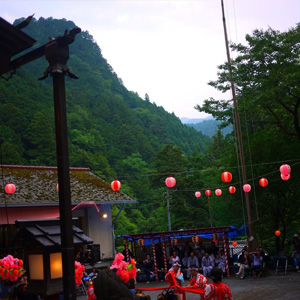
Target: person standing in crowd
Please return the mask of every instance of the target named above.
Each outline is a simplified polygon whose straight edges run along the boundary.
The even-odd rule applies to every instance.
[[[146,272],[147,279],[147,283],[151,282],[150,281],[150,276],[152,273],[152,266],[153,264],[152,259],[151,259],[149,254],[147,254],[146,258],[143,262],[143,267],[145,274]]]
[[[216,267],[212,269],[210,273],[210,278],[214,281],[210,284],[206,285],[204,296],[204,300],[217,300],[215,299],[222,300],[233,300],[232,294],[230,289],[227,284],[222,283],[222,272],[218,267],[217,269]]]

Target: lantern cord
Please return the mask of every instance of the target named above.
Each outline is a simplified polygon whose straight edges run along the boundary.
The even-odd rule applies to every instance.
[[[257,205],[257,203],[256,190],[253,175],[254,177],[252,162],[252,157],[251,153],[250,144],[248,128],[246,112],[244,110],[245,122],[247,136],[248,148],[250,163],[252,179],[254,195],[255,206],[256,214],[256,220],[252,222],[259,220]]]
[[[4,202],[6,217],[7,221],[7,225],[9,225],[8,210],[6,197],[5,188],[4,173],[2,165],[2,150],[0,146],[0,155],[1,171],[2,180],[3,190]]]
[[[162,176],[170,176],[171,173],[174,177],[179,175],[197,173],[206,172],[210,172],[212,171],[211,167],[210,169],[202,169],[183,171],[163,173],[154,173],[142,174],[124,175],[118,176],[118,179],[125,178],[134,178],[143,177]],[[299,164],[300,160],[300,158],[296,158],[294,159],[286,160],[282,159],[278,161],[267,162],[254,164],[251,166],[259,166],[275,164],[290,163],[296,161],[296,163],[290,165],[293,166]],[[104,177],[106,176],[102,176],[100,177],[104,180],[113,180],[116,178],[110,176]],[[240,168],[239,164],[238,166],[230,166],[226,168],[228,169],[236,169]],[[275,172],[279,172],[278,171],[277,169],[276,171],[268,173],[267,174],[271,174]],[[258,178],[264,176],[266,176],[266,174],[265,175],[261,175],[256,178]],[[220,168],[217,168],[224,170],[224,167]],[[251,165],[246,165],[244,166],[248,167]]]

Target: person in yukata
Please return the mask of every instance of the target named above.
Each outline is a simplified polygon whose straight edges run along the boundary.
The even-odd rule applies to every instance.
[[[210,273],[210,277],[213,281],[212,283],[207,285],[205,289],[204,298],[204,300],[217,300],[215,299],[221,300],[219,299],[226,300],[233,300],[232,294],[229,287],[226,284],[222,283],[222,271],[218,268],[216,267],[212,269]]]
[[[208,253],[207,251],[202,259],[201,263],[203,271],[203,275],[206,277],[207,277],[214,266],[214,262],[212,258]]]

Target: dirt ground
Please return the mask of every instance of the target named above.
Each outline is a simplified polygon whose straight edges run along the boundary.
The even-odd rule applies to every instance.
[[[223,279],[223,282],[227,284],[230,287],[234,300],[248,300],[252,299],[259,300],[300,300],[300,273],[295,272],[290,272],[286,275],[276,274],[272,271],[267,276],[260,279],[247,278],[242,280],[238,277],[228,277]],[[148,288],[157,287],[162,287],[167,285],[166,282],[157,281],[159,282],[150,282],[149,284],[143,283],[138,283],[136,287],[140,288],[144,287]],[[145,291],[144,293],[151,296],[151,300],[156,300],[158,295],[162,291]],[[196,294],[186,293],[186,300],[199,300],[199,295]],[[187,279],[184,283],[187,284]]]

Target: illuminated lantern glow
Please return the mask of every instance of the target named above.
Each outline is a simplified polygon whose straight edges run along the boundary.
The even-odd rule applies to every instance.
[[[261,178],[259,181],[260,186],[262,187],[266,187],[268,184],[268,180],[265,178]]]
[[[144,239],[139,239],[138,241],[138,245],[141,246],[145,245],[144,244]]]
[[[195,197],[199,198],[201,196],[201,192],[200,191],[196,191],[195,193]]]
[[[251,186],[248,184],[244,184],[243,187],[244,192],[248,193],[249,192],[251,191]]]
[[[174,177],[170,176],[166,178],[165,183],[167,187],[171,188],[175,186],[176,184],[176,179]]]
[[[59,184],[57,183],[56,187],[56,191],[59,192]]]
[[[172,239],[171,240],[171,245],[173,246],[177,245],[177,240],[178,239],[174,238]]]
[[[222,194],[222,190],[220,189],[216,189],[215,192],[216,196],[221,196]]]
[[[121,187],[121,185],[120,181],[119,181],[115,179],[115,180],[111,182],[111,189],[114,191],[119,191]]]
[[[199,237],[197,236],[193,236],[192,239],[193,244],[194,243],[198,243],[199,241]]]
[[[276,230],[275,233],[275,234],[277,237],[281,235],[281,234],[280,230]]]
[[[222,173],[221,178],[223,182],[227,183],[231,181],[232,179],[232,174],[230,172],[226,171]]]
[[[233,241],[232,244],[233,247],[236,247],[238,243],[235,241]]]
[[[206,190],[205,193],[206,196],[209,197],[210,197],[212,193],[211,190]]]
[[[8,194],[13,194],[15,192],[16,188],[14,184],[13,183],[10,183],[6,184],[5,188],[5,192]]]
[[[219,234],[218,233],[214,233],[212,234],[213,240],[216,244],[217,243],[219,239]]]
[[[287,175],[281,174],[281,179],[285,181],[289,180],[290,178],[290,174]]]
[[[283,164],[282,166],[281,164],[280,170],[279,168],[281,174],[285,175],[286,176],[290,174],[291,172],[291,167],[289,165],[285,164]]]
[[[230,186],[228,189],[229,193],[234,194],[236,192],[236,188],[234,186]]]

